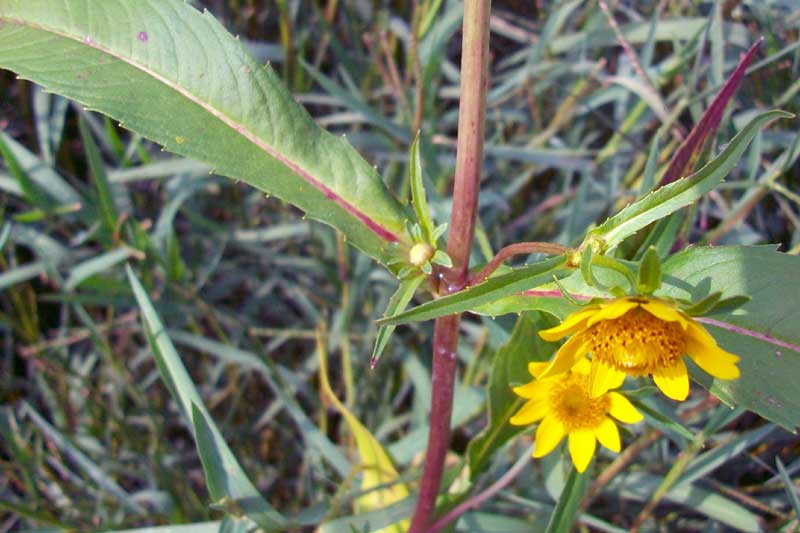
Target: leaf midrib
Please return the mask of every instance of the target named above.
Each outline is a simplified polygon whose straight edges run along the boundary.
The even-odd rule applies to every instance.
[[[89,36],[83,38],[26,20],[7,16],[0,17],[0,21],[52,34],[57,36],[89,47],[125,63],[160,82],[165,86],[175,91],[197,105],[222,122],[256,146],[288,168],[299,177],[324,194],[326,198],[330,199],[362,222],[372,231],[384,240],[390,242],[397,242],[401,240],[399,237],[352,204],[309,172],[264,141],[253,132],[212,105],[176,83],[171,81],[155,71],[130,58],[118,53],[95,41]]]

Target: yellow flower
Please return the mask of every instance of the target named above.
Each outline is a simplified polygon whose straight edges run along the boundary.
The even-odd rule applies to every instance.
[[[655,298],[634,296],[588,306],[566,317],[560,325],[540,332],[540,336],[547,341],[555,341],[572,334],[571,338],[560,348],[550,366],[543,372],[542,378],[566,371],[588,352],[592,357],[589,385],[591,396],[596,397],[621,385],[626,375],[639,376],[652,375],[655,383],[664,394],[675,400],[685,400],[689,392],[689,379],[683,356],[687,355],[701,368],[714,377],[728,380],[738,378],[740,373],[736,364],[740,358],[720,348],[713,337],[702,326],[669,302]]]
[[[590,397],[588,391],[590,363],[583,357],[567,372],[545,378],[541,376],[549,363],[529,363],[529,372],[537,379],[513,389],[516,394],[528,400],[510,420],[512,425],[526,425],[541,420],[536,432],[533,457],[539,458],[549,454],[568,434],[568,447],[573,464],[578,472],[584,473],[594,454],[597,441],[610,450],[618,453],[621,448],[620,435],[616,424],[609,415],[624,423],[636,423],[644,418],[626,398],[618,392],[608,392],[594,398]]]

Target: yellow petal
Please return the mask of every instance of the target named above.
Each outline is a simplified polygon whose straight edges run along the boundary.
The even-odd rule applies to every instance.
[[[596,439],[594,431],[590,430],[578,430],[569,433],[569,452],[576,469],[579,473],[583,473],[589,465],[596,448]]]
[[[596,398],[604,394],[611,389],[615,389],[620,387],[624,381],[626,374],[623,372],[613,368],[598,360],[594,360],[591,365],[591,373],[589,379],[589,389],[590,397]]]
[[[591,361],[585,357],[583,357],[571,368],[571,372],[574,373],[584,375],[589,375],[591,367]]]
[[[533,453],[533,458],[540,458],[550,453],[560,442],[564,436],[565,432],[563,423],[556,417],[551,415],[544,418],[537,429],[535,437],[535,447]]]
[[[542,374],[540,374],[539,379],[543,379],[569,371],[577,362],[582,357],[587,353],[587,346],[583,335],[579,334],[570,338],[560,347],[553,360]]]
[[[689,389],[689,379],[686,367],[682,359],[679,359],[676,365],[659,369],[653,373],[654,382],[665,395],[673,400],[682,401],[688,397]]]
[[[688,324],[688,319],[678,311],[666,303],[659,300],[651,300],[646,303],[641,304],[641,307],[648,311],[652,315],[662,320],[670,322],[678,322],[685,331]]]
[[[713,336],[699,323],[691,319],[690,319],[688,324],[687,333],[687,338],[692,338],[705,345],[714,347],[717,343]]]
[[[528,400],[516,414],[509,419],[509,423],[513,425],[526,425],[537,421],[543,418],[548,414],[550,406],[545,397]]]
[[[601,310],[596,313],[587,321],[586,326],[587,328],[603,320],[610,320],[621,317],[629,311],[641,305],[637,302],[626,299],[622,299],[620,300],[616,300],[603,306]]]
[[[607,393],[610,401],[608,413],[618,420],[625,423],[637,423],[643,419],[642,415],[625,396],[617,392],[611,392]]]
[[[717,345],[711,346],[698,341],[693,337],[687,338],[687,350],[688,354],[694,361],[699,366],[705,371],[716,378],[730,380],[739,378],[740,374],[737,364],[739,357],[724,350]]]
[[[618,453],[621,449],[621,442],[618,428],[612,419],[605,417],[598,427],[595,428],[595,434],[600,443],[611,451]]]
[[[532,381],[523,385],[515,387],[512,389],[515,394],[523,398],[530,399],[543,396],[542,389],[544,388],[542,382],[539,380],[532,380]]]
[[[528,370],[531,375],[537,378],[539,378],[544,371],[546,370],[549,365],[549,362],[530,362],[528,365]]]
[[[570,314],[563,320],[561,324],[549,329],[539,331],[540,338],[551,342],[556,341],[574,332],[584,328],[584,322],[587,320],[600,309],[599,306],[593,305]]]

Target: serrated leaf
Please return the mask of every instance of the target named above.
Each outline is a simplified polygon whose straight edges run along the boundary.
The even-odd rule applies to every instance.
[[[419,275],[402,280],[398,288],[389,300],[384,316],[390,316],[404,310],[413,297],[420,284],[425,280],[425,276]],[[379,327],[375,345],[372,354],[370,361],[370,366],[373,367],[377,364],[396,326],[384,325]]]
[[[627,207],[590,232],[591,236],[598,237],[603,240],[607,249],[612,249],[625,239],[651,223],[664,217],[690,204],[715,187],[735,166],[747,146],[763,125],[772,120],[780,118],[790,118],[795,115],[779,110],[773,110],[761,114],[753,119],[736,135],[719,155],[694,174],[662,187]]]
[[[193,433],[203,462],[210,494],[216,501],[226,496],[259,525],[269,531],[286,527],[287,520],[269,505],[249,480],[205,408],[199,393],[168,336],[157,312],[153,306],[147,293],[129,266],[126,270],[130,285],[140,309],[143,325],[161,375]]]
[[[301,208],[311,217],[340,229],[351,243],[381,261],[387,259],[386,243],[408,240],[404,227],[406,212],[385,187],[375,169],[359,155],[347,141],[322,130],[288,92],[270,67],[259,64],[239,41],[229,34],[211,14],[198,11],[187,2],[176,0],[8,0],[0,3],[0,66],[114,118],[124,126],[165,146],[168,150],[209,163],[220,174],[242,180]]]
[[[377,323],[382,324],[393,325],[427,320],[443,316],[467,311],[506,296],[539,286],[552,280],[552,275],[561,276],[568,275],[572,270],[563,267],[566,261],[564,257],[553,257],[531,265],[514,270],[507,274],[493,277],[478,285],[472,286],[462,291],[427,302],[408,311],[382,319]]]

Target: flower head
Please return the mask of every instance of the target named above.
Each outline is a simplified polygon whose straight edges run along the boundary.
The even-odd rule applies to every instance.
[[[560,325],[540,332],[540,336],[547,341],[554,341],[572,335],[558,351],[553,361],[541,376],[548,377],[568,370],[588,352],[592,354],[589,389],[593,398],[621,385],[626,375],[639,376],[652,375],[656,385],[667,396],[676,400],[685,400],[689,392],[689,379],[683,356],[687,355],[701,368],[714,377],[722,379],[735,379],[739,377],[738,356],[729,353],[718,346],[715,340],[701,325],[667,301],[651,297],[631,296],[604,303],[588,306],[566,317]]]
[[[549,454],[567,434],[570,455],[577,471],[584,473],[594,454],[597,441],[610,450],[618,453],[621,448],[620,436],[616,423],[608,415],[626,423],[636,423],[643,417],[624,396],[617,392],[608,392],[593,398],[588,393],[590,362],[583,357],[569,371],[548,377],[541,377],[549,363],[529,363],[529,372],[537,379],[513,389],[516,394],[528,400],[510,420],[512,425],[527,425],[541,420],[536,432],[533,457],[538,458]]]

